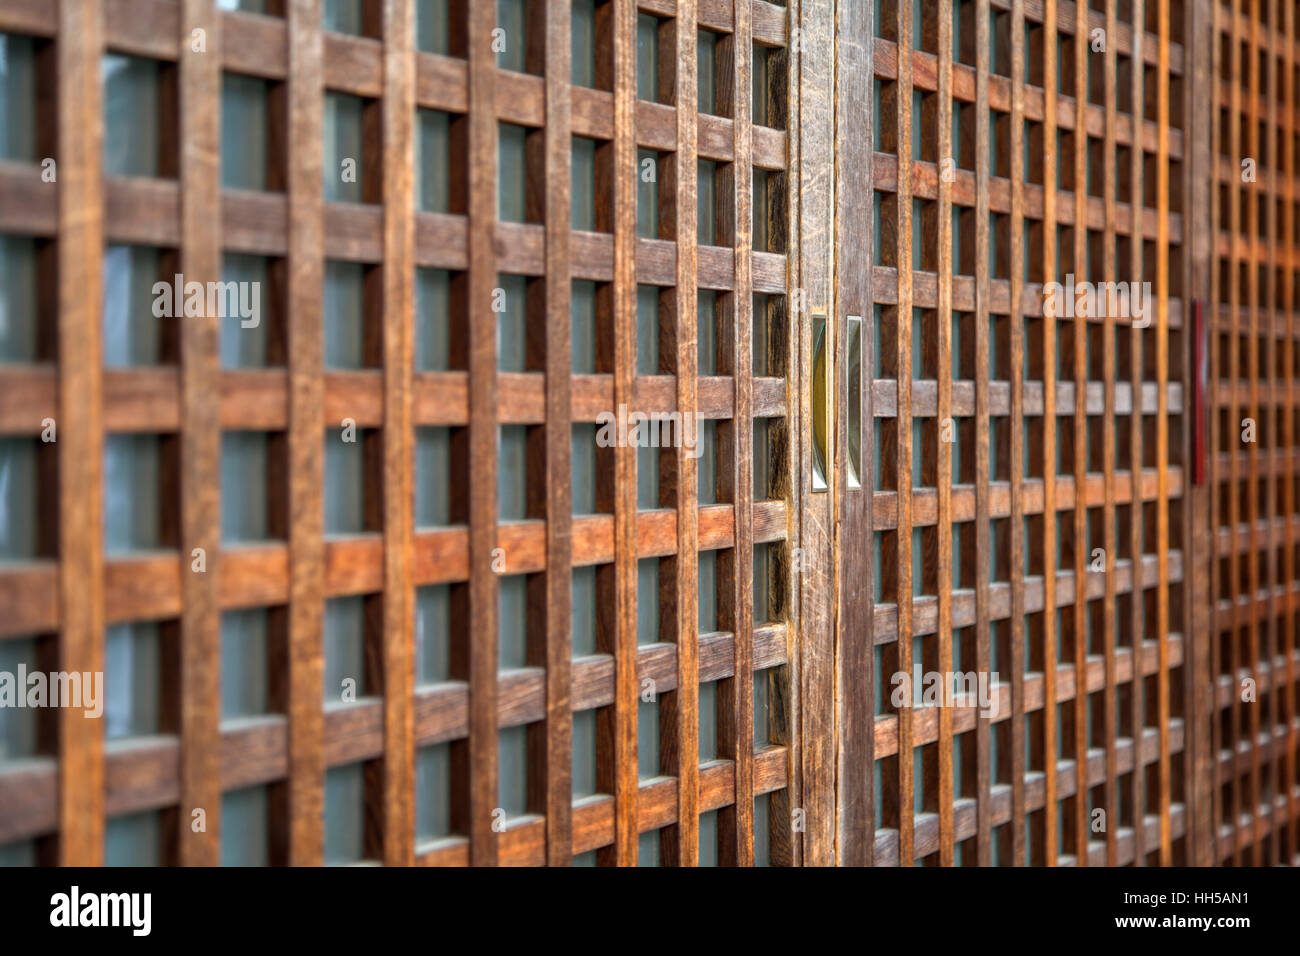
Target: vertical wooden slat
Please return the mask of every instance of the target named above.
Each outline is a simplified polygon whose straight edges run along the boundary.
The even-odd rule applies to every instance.
[[[414,510],[412,399],[414,296],[414,31],[414,4],[409,0],[391,0],[383,6],[382,196],[384,209],[382,282],[384,391],[383,466],[384,581],[382,682],[384,697],[383,858],[388,865],[409,865],[414,859],[414,813],[413,614],[412,541]]]
[[[616,489],[615,510],[615,617],[612,649],[615,659],[615,697],[613,714],[602,717],[598,753],[612,756],[613,764],[600,770],[607,779],[601,783],[615,794],[615,843],[598,853],[598,862],[634,866],[638,857],[638,792],[636,643],[637,639],[637,463],[635,447],[615,448]],[[637,157],[635,135],[637,12],[632,0],[620,0],[613,7],[614,168],[614,306],[615,343],[614,404],[632,407],[636,370],[636,195]],[[557,461],[557,482],[568,482],[564,462]]]
[[[939,673],[952,673],[952,547],[953,543],[951,491],[952,481],[952,381],[952,182],[940,174],[937,222],[937,367],[938,371],[937,446],[937,532],[938,554],[937,576]],[[946,867],[954,864],[953,708],[944,705],[939,711],[938,776],[938,802],[940,818],[940,864]],[[938,13],[938,151],[941,167],[953,158],[952,125],[952,88],[953,39],[951,3],[943,2]]]
[[[698,702],[698,592],[697,461],[686,447],[676,447],[673,457],[673,504],[676,510],[677,550],[672,562],[675,616],[670,639],[677,644],[677,688],[662,700],[660,746],[664,772],[677,777],[677,822],[661,831],[661,851],[666,864],[697,866],[699,853]],[[676,247],[675,298],[676,335],[674,340],[677,408],[682,415],[693,414],[697,406],[698,357],[697,352],[697,8],[695,0],[679,0],[673,31],[675,63],[672,68],[677,144],[673,162],[674,215]]]
[[[990,546],[989,485],[989,346],[989,317],[991,290],[989,243],[989,184],[991,172],[989,168],[989,54],[990,0],[978,0],[976,38],[976,92],[977,114],[976,151],[976,312],[975,319],[976,387],[975,391],[976,561],[976,672],[987,675],[990,670],[989,550]],[[988,717],[982,710],[976,717],[976,747],[977,855],[980,866],[992,865],[991,762],[991,729]]]
[[[572,715],[570,691],[572,651],[572,613],[571,376],[571,109],[571,0],[547,0],[542,31],[546,126],[544,134],[546,259],[545,296],[546,307],[544,360],[546,372],[545,478],[546,552],[544,643],[539,649],[530,644],[530,664],[546,668],[546,717],[543,733],[534,736],[528,759],[540,761],[530,780],[538,781],[543,791],[533,803],[544,810],[546,819],[546,860],[549,865],[568,866],[572,861]],[[628,829],[635,835],[635,812],[626,810],[626,791],[616,791],[616,826],[622,826],[616,846],[626,848]],[[626,651],[616,659],[618,709],[627,725]],[[614,160],[619,167],[614,190],[632,193],[635,174],[621,152]],[[616,768],[624,768],[627,757],[620,749],[601,750],[597,753],[613,754]],[[615,217],[617,229],[629,232],[635,227],[626,213]],[[635,478],[620,473],[618,487],[630,486],[635,508]],[[616,135],[629,123],[616,100]],[[620,548],[615,571],[626,576],[627,555]],[[621,258],[628,250],[615,246],[616,268],[627,268]],[[615,41],[614,58],[618,62],[625,30]],[[615,321],[620,326],[626,304],[615,309]],[[628,81],[616,71],[615,86]],[[620,638],[626,629],[620,612]],[[636,738],[633,725],[624,738]],[[596,202],[609,202],[611,197],[600,195]],[[619,608],[628,598],[620,591]],[[635,588],[634,561],[630,587]]]
[[[498,796],[497,674],[498,670],[498,582],[493,562],[497,539],[498,438],[497,317],[491,306],[497,275],[494,243],[497,206],[497,143],[495,83],[496,68],[492,37],[495,26],[495,5],[468,2],[466,13],[469,89],[468,311],[469,413],[469,619],[468,638],[469,724],[466,813],[472,865],[494,865],[498,859],[498,834],[493,825]]]
[[[289,526],[290,578],[289,601],[289,715],[288,860],[293,865],[319,865],[323,860],[324,769],[322,692],[323,672],[323,456],[322,304],[323,264],[322,130],[323,122],[321,11],[311,0],[292,0],[287,10],[289,54],[289,122],[287,155],[289,308],[288,315],[290,517]]]
[[[102,27],[100,4],[92,0],[61,0],[59,7],[57,145],[59,150],[58,239],[58,531],[60,566],[59,615],[62,624],[58,656],[60,671],[103,672],[104,598],[102,543],[102,465],[103,459],[101,314],[103,241],[101,151],[103,134],[100,74]],[[103,724],[85,718],[81,709],[64,707],[58,711],[59,789],[59,865],[100,865],[104,851],[104,787]]]
[[[1169,203],[1170,33],[1169,0],[1158,0],[1159,46],[1158,50],[1157,99],[1158,146],[1157,153],[1157,243],[1156,254],[1158,310],[1156,343],[1157,407],[1157,540],[1158,582],[1156,635],[1159,642],[1158,705],[1160,736],[1160,860],[1162,865],[1171,865],[1172,857],[1170,766],[1171,760],[1169,733],[1170,705],[1168,628],[1169,624],[1169,586],[1168,469],[1163,465],[1168,459],[1168,393]]]
[[[1056,867],[1060,853],[1057,836],[1057,750],[1056,663],[1058,659],[1055,609],[1057,605],[1056,536],[1056,356],[1057,318],[1045,314],[1043,323],[1042,368],[1044,403],[1043,430],[1043,468],[1044,500],[1042,524],[1044,587],[1043,638],[1042,657],[1044,693],[1042,757],[1044,770],[1044,863]],[[1044,117],[1043,130],[1044,207],[1042,237],[1043,274],[1045,283],[1058,277],[1056,221],[1057,187],[1057,0],[1044,0],[1043,37]]]
[[[1007,524],[1010,536],[1010,660],[1012,701],[1010,770],[1012,793],[1011,845],[1014,866],[1026,865],[1025,830],[1025,743],[1024,691],[1025,537],[1022,530],[1024,455],[1024,385],[1025,259],[1020,250],[1024,237],[1024,154],[1025,36],[1024,9],[1017,4],[1012,11],[1011,56],[1010,176],[1011,183],[1010,236],[1011,261],[1009,265],[1010,289],[1009,301],[1011,401],[1010,406],[1010,518]]]
[[[180,321],[181,399],[181,529],[179,558],[181,567],[181,812],[177,814],[180,862],[185,865],[214,865],[220,862],[221,793],[218,768],[220,704],[220,622],[217,591],[220,538],[220,428],[217,403],[218,315],[205,315]],[[206,283],[220,279],[219,126],[220,26],[212,0],[185,0],[182,9],[182,44],[188,44],[193,29],[206,31],[206,55],[182,55],[179,62],[180,144],[181,271],[187,281]],[[196,833],[191,815],[196,807],[205,810],[206,827]],[[203,550],[207,570],[194,571],[193,550]]]
[[[721,70],[727,71],[725,50],[730,50],[730,73],[719,77],[719,107],[733,119],[734,160],[719,186],[720,242],[735,249],[735,280],[733,292],[724,299],[731,337],[719,336],[719,373],[733,376],[734,416],[729,429],[719,423],[719,481],[725,493],[718,498],[734,502],[735,527],[734,546],[727,561],[719,560],[719,609],[734,633],[734,677],[719,684],[717,729],[720,756],[734,761],[734,803],[719,813],[719,862],[725,865],[753,865],[753,717],[753,422],[752,411],[753,369],[752,216],[753,194],[752,141],[752,25],[750,0],[735,0],[733,34],[717,46]],[[730,449],[723,448],[722,434],[730,435]]]
[[[1104,797],[1106,857],[1108,866],[1118,865],[1119,802],[1118,796],[1116,650],[1116,576],[1118,541],[1115,519],[1116,481],[1115,467],[1116,445],[1116,317],[1108,306],[1103,319],[1103,369],[1105,410],[1102,422],[1103,429],[1104,502],[1102,515],[1104,556],[1103,645],[1105,677],[1103,726],[1106,770]],[[1103,196],[1105,216],[1101,275],[1109,276],[1116,267],[1117,183],[1117,44],[1107,44],[1104,56],[1104,88],[1105,115],[1103,161]],[[1106,0],[1106,36],[1117,36],[1118,21],[1115,0]],[[1140,392],[1133,392],[1133,403],[1140,406]],[[1138,569],[1134,564],[1135,581]]]
[[[836,298],[839,304],[836,340],[846,343],[836,361],[845,411],[837,428],[837,447],[847,450],[850,438],[847,405],[852,369],[847,365],[847,315],[861,318],[860,397],[858,489],[849,489],[842,454],[836,469],[841,515],[837,552],[837,649],[839,700],[837,744],[837,863],[850,866],[871,866],[874,861],[874,597],[872,556],[874,468],[873,437],[874,301],[871,279],[875,240],[870,199],[874,194],[873,156],[863,145],[872,143],[875,117],[870,106],[873,96],[873,3],[838,4],[837,8],[836,163]]]
[[[897,167],[895,241],[897,265],[897,300],[895,325],[897,342],[896,482],[897,486],[897,602],[896,670],[910,677],[913,672],[912,649],[912,327],[912,148],[912,3],[901,0],[897,4],[897,78],[895,84]],[[910,701],[898,709],[898,769],[899,865],[911,866],[914,862],[913,708]]]

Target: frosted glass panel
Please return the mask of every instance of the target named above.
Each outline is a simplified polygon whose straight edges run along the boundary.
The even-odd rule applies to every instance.
[[[654,509],[658,507],[658,474],[660,449],[647,445],[640,445],[637,449],[638,508],[642,510]]]
[[[755,866],[770,866],[770,813],[769,794],[763,794],[756,797],[754,801],[753,822],[753,838],[754,860]]]
[[[498,219],[502,221],[523,222],[526,216],[525,198],[526,194],[526,159],[525,155],[526,131],[524,127],[503,123],[498,125],[498,148],[499,154],[498,183]]]
[[[441,744],[416,750],[416,837],[418,842],[433,839],[450,834],[450,802],[449,798],[450,762],[450,744]]]
[[[697,46],[697,63],[698,77],[697,96],[699,113],[717,114],[715,91],[716,35],[708,31],[699,31]]]
[[[327,704],[344,702],[345,692],[349,701],[359,699],[366,691],[364,644],[365,599],[359,595],[326,600],[323,631],[324,645],[324,699]]]
[[[227,719],[262,714],[268,712],[268,685],[267,680],[269,616],[265,609],[255,608],[223,612],[221,620],[221,683],[222,717]]]
[[[658,611],[659,607],[658,584],[659,558],[646,558],[638,561],[637,609],[638,625],[638,644],[649,644],[658,642]]]
[[[448,40],[448,19],[447,12],[448,0],[417,0],[416,13],[416,38],[417,48],[422,51],[446,55],[449,51]]]
[[[224,368],[262,367],[268,364],[269,320],[268,310],[269,298],[268,260],[264,257],[239,254],[226,254],[223,258],[223,282],[241,283],[241,304],[256,305],[256,317],[242,314],[226,314],[221,317],[221,363]],[[239,313],[254,311],[240,308]]]
[[[158,501],[160,448],[158,437],[153,435],[122,434],[106,436],[104,442],[104,547],[107,554],[158,548],[160,541],[160,518]]]
[[[19,236],[0,236],[0,362],[31,362],[38,358],[36,304],[37,274],[37,248],[35,239]]]
[[[158,176],[158,124],[160,71],[158,61],[114,54],[107,54],[101,60],[104,109],[103,138],[104,173],[111,175]]]
[[[698,423],[698,429],[695,437],[700,449],[700,454],[697,460],[697,496],[700,504],[712,504],[717,502],[716,485],[717,421],[710,419]]]
[[[327,261],[325,267],[324,317],[325,330],[325,367],[335,369],[358,369],[365,366],[364,336],[365,332],[365,267],[359,263],[336,261]]]
[[[327,91],[324,98],[324,119],[323,132],[324,154],[323,171],[325,200],[357,202],[362,201],[363,165],[363,101],[358,97]],[[351,160],[345,167],[344,160]]]
[[[38,556],[38,509],[33,507],[40,487],[37,441],[29,438],[0,438],[0,561],[29,559]]]
[[[572,426],[571,435],[571,493],[573,514],[578,515],[594,514],[597,510],[596,491],[596,438],[598,427],[595,423],[577,423]]]
[[[417,208],[425,211],[448,212],[449,186],[448,180],[450,115],[444,112],[420,108],[417,112],[418,118],[418,133],[416,141],[417,199]]]
[[[158,364],[160,356],[160,322],[176,322],[175,318],[159,318],[154,315],[154,284],[161,279],[160,252],[153,247],[115,245],[105,248],[103,271],[103,360],[106,367],[120,367]],[[182,310],[170,302],[174,315]]]
[[[715,202],[715,180],[716,162],[704,160],[698,163],[697,192],[697,242],[701,245],[716,245]]]
[[[104,665],[105,719],[105,737],[110,740],[159,732],[160,650],[159,626],[152,622],[134,622],[109,626],[105,634]]]
[[[37,161],[35,139],[36,55],[34,39],[24,36],[0,34],[0,159],[20,161]]]
[[[501,36],[501,45],[497,53],[497,66],[502,69],[521,71],[525,70],[526,34],[526,15],[525,0],[497,0],[497,26],[504,32]]]
[[[699,852],[698,865],[702,867],[718,867],[718,814],[716,810],[699,815]]]
[[[267,820],[268,810],[268,792],[266,786],[255,786],[225,793],[222,798],[221,841],[221,865],[226,866],[265,866],[269,864],[268,853],[269,844]]]
[[[654,150],[639,149],[637,171],[637,236],[644,238],[658,238],[658,155]]]
[[[445,526],[449,523],[450,429],[443,427],[417,427],[416,432],[416,485],[415,518],[417,527]]]
[[[597,793],[596,774],[596,710],[588,710],[573,714],[572,737],[572,792],[575,799],[591,795]]]
[[[156,866],[161,864],[161,825],[160,814],[154,810],[107,820],[105,824],[105,841],[104,866]]]
[[[416,274],[416,369],[420,371],[444,371],[449,369],[449,345],[450,273],[444,270],[418,268]]]
[[[324,861],[326,865],[343,865],[360,861],[364,853],[364,780],[363,765],[358,763],[327,769],[325,780]]]
[[[526,516],[526,469],[527,447],[525,426],[502,426],[499,431],[498,464],[498,520],[503,521],[523,520]]]
[[[449,664],[450,654],[450,588],[446,584],[417,588],[415,613],[416,683],[431,683],[448,680],[450,674]]]
[[[267,160],[266,151],[268,83],[263,79],[225,72],[222,76],[221,106],[222,110],[221,148],[221,170],[223,187],[265,190],[267,181]]]
[[[512,816],[523,814],[527,807],[526,777],[527,773],[527,742],[526,727],[520,726],[500,731],[498,744],[499,774],[498,805]]]
[[[523,575],[500,577],[499,596],[499,670],[506,670],[524,667],[526,663],[527,621],[527,577]]]
[[[596,312],[596,302],[597,296],[595,283],[588,281],[573,281],[571,293],[571,346],[572,370],[574,374],[590,374],[596,372],[596,361],[595,346],[597,317]]]
[[[503,294],[501,301],[502,311],[498,313],[498,366],[501,371],[512,372],[526,371],[526,333],[527,277],[515,275],[500,275],[497,283]]]
[[[361,432],[355,435],[356,441],[344,442],[341,428],[326,432],[325,481],[324,496],[325,518],[325,534],[350,534],[364,531],[364,456]]]
[[[769,673],[765,671],[757,671],[753,677],[753,731],[755,748],[766,746],[769,742],[769,733],[768,729],[770,716],[769,701]]]
[[[575,567],[572,572],[572,612],[572,654],[576,657],[597,653],[597,616],[596,612],[597,590],[597,570],[595,566]]]
[[[657,867],[659,864],[660,834],[658,830],[651,830],[640,834],[638,841],[638,866],[647,867]]]
[[[697,297],[697,340],[698,374],[702,376],[711,376],[716,374],[717,338],[717,293],[712,290],[699,290]]]
[[[27,707],[3,706],[0,710],[0,765],[6,760],[14,760],[35,755],[38,747],[37,730],[37,709]],[[20,666],[25,667],[28,673],[39,670],[37,641],[33,638],[0,640],[0,673],[14,675],[15,686],[19,695],[26,694],[26,688],[17,683],[17,674]]]
[[[574,136],[571,141],[571,178],[572,186],[571,195],[572,229],[593,231],[596,227],[595,216],[595,166],[596,144],[594,140]]]
[[[268,536],[267,504],[268,462],[268,435],[258,432],[227,432],[222,435],[222,475],[221,508],[223,541],[228,543],[265,540]]]

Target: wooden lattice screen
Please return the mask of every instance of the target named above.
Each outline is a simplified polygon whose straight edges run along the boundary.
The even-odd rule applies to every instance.
[[[11,124],[29,109],[30,141],[0,140],[0,304],[26,337],[0,322],[0,667],[106,673],[107,719],[53,708],[0,726],[0,861],[49,863],[726,864],[1184,864],[1296,860],[1295,551],[1294,305],[1296,10],[1281,0],[285,0],[0,0],[0,101]],[[120,361],[104,315],[121,305],[123,261],[152,278],[261,281],[256,361],[227,355],[228,318],[212,311],[159,322],[149,359]],[[1046,283],[1151,283],[1143,315],[1044,315]],[[992,709],[898,705],[894,678],[915,672],[991,674]],[[600,441],[599,424],[622,409],[700,418],[699,445],[651,448]],[[148,163],[117,164],[126,121],[110,98],[107,62],[150,78]],[[1208,475],[1197,471],[1196,300],[1208,303]],[[121,502],[151,533],[121,533]],[[260,685],[231,679],[258,657]],[[340,315],[352,319],[351,353],[336,336]],[[256,521],[230,517],[252,494]],[[1259,441],[1236,442],[1250,416]],[[254,170],[232,179],[231,154]]]

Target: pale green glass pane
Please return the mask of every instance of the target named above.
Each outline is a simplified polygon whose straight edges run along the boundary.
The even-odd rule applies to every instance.
[[[768,418],[756,418],[753,423],[753,493],[755,500],[763,500],[768,497],[769,479]]]
[[[416,268],[416,370],[421,371],[445,371],[449,369],[449,322],[451,277],[447,270]]]
[[[515,275],[500,275],[498,279],[498,287],[502,292],[498,317],[498,367],[501,372],[521,372],[527,369],[527,334],[526,330],[527,312],[527,277]]]
[[[762,794],[755,797],[753,813],[753,839],[754,865],[758,867],[770,866],[770,794]]]
[[[415,430],[416,438],[416,468],[415,521],[418,528],[450,525],[449,487],[450,483],[450,429],[443,427],[419,427]]]
[[[698,595],[699,632],[704,633],[718,631],[716,601],[716,551],[705,551],[698,554]]]
[[[269,864],[268,791],[267,786],[255,786],[223,793],[221,808],[221,866],[265,866]]]
[[[717,687],[716,682],[708,682],[699,684],[698,695],[698,756],[701,763],[717,757],[717,722],[716,717]]]
[[[718,867],[718,814],[716,810],[699,815],[699,852],[698,865],[702,867]]]
[[[325,436],[325,447],[324,530],[327,535],[360,533],[365,530],[364,511],[364,461],[363,436],[359,431],[355,436],[356,441],[345,441],[342,429],[330,429]]]
[[[658,21],[655,17],[639,13],[637,29],[637,93],[638,99],[654,102],[658,99]]]
[[[527,634],[527,578],[524,574],[500,577],[498,608],[499,612],[499,669],[504,671],[526,666]]]
[[[360,34],[362,30],[362,0],[324,0],[322,24],[323,29],[338,32]]]
[[[239,283],[241,306],[248,305],[234,313],[227,313],[220,318],[221,336],[221,363],[223,368],[262,367],[267,366],[269,337],[265,306],[268,286],[268,259],[258,256],[228,253],[223,256],[223,283]]]
[[[697,295],[697,375],[702,376],[716,375],[717,353],[717,294],[714,290],[700,289]]]
[[[152,435],[123,434],[106,436],[104,442],[104,546],[106,554],[112,555],[135,550],[146,550],[160,547],[159,507],[156,495],[159,484],[159,437]]]
[[[525,71],[527,17],[525,0],[497,0],[497,27],[500,32],[493,34],[494,48],[497,52],[497,68],[518,71]]]
[[[637,469],[638,501],[637,506],[639,510],[650,510],[658,508],[658,482],[660,449],[649,445],[638,445],[637,450]]]
[[[711,32],[702,30],[698,32],[697,51],[697,92],[698,112],[712,114],[717,114],[715,88],[715,72],[717,35]]]
[[[659,705],[657,699],[649,701],[638,699],[638,773],[640,780],[659,776]]]
[[[646,558],[638,561],[637,608],[638,636],[638,644],[649,644],[658,642],[658,612],[659,608],[658,593],[658,582],[659,558]]]
[[[642,238],[658,238],[658,154],[655,150],[639,149],[637,171],[637,235]]]
[[[527,443],[525,426],[502,426],[499,431],[498,456],[498,519],[503,522],[526,519],[526,477]]]
[[[36,304],[37,282],[37,247],[35,238],[21,236],[0,236],[0,362],[34,362],[38,357]]]
[[[222,110],[221,162],[222,183],[223,187],[265,190],[267,182],[267,160],[266,151],[268,82],[262,79],[225,72],[222,76],[221,106]]]
[[[586,853],[577,855],[573,859],[572,866],[576,868],[579,867],[596,867],[598,864],[596,851],[590,851]]]
[[[571,615],[571,643],[573,656],[578,657],[597,653],[597,570],[595,565],[573,568],[571,579],[572,604]]]
[[[598,792],[596,780],[596,740],[597,734],[595,709],[573,713],[572,734],[572,796],[576,799],[592,795]]]
[[[715,200],[715,182],[716,162],[701,159],[698,164],[697,195],[697,240],[700,245],[716,245]]]
[[[596,485],[597,451],[596,439],[598,426],[591,423],[575,423],[571,431],[571,494],[573,515],[587,515],[597,513]]]
[[[360,98],[327,90],[324,95],[323,139],[324,149],[323,163],[324,196],[327,201],[361,202],[362,198],[363,166],[363,119],[364,103]]]
[[[239,11],[266,14],[266,0],[216,0],[217,7],[222,10],[233,11]]]
[[[637,370],[639,375],[653,375],[659,373],[658,336],[658,318],[659,288],[654,286],[638,285],[637,290]]]
[[[20,561],[37,557],[39,545],[38,532],[39,511],[36,506],[40,484],[40,475],[38,469],[38,445],[35,439],[2,437],[0,441],[0,561]]]
[[[31,839],[0,845],[0,867],[36,866],[38,860],[36,840]]]
[[[27,162],[37,161],[35,140],[36,132],[36,49],[34,39],[27,36],[0,34],[0,159]]]
[[[656,829],[639,834],[638,843],[638,866],[658,867],[660,858],[660,832]]]
[[[324,360],[326,369],[359,369],[365,366],[365,267],[359,263],[330,260],[325,263],[324,318]]]
[[[595,14],[596,0],[572,0],[571,15],[571,81],[575,86],[595,87]]]
[[[240,431],[223,433],[221,470],[222,478],[221,507],[223,542],[232,543],[265,540],[268,536],[267,505],[267,486],[270,476],[268,469],[268,437],[265,433]]]
[[[527,811],[527,741],[526,726],[507,728],[500,732],[498,744],[498,765],[499,771],[498,806],[506,811],[507,816],[518,816]]]
[[[699,504],[704,505],[717,503],[717,420],[710,419],[697,423],[698,430],[694,438],[698,444],[699,456],[697,460],[697,495]]]
[[[447,680],[450,676],[450,622],[451,604],[450,587],[446,585],[431,585],[417,589],[415,610],[416,682],[422,684],[434,683]]]
[[[158,866],[162,861],[162,829],[160,815],[157,811],[146,811],[136,814],[106,820],[105,827],[104,865],[108,867],[123,866]]]
[[[417,208],[423,211],[444,213],[449,212],[449,163],[450,117],[446,112],[428,109],[418,109],[418,134],[416,138],[416,166]]]
[[[104,173],[112,175],[158,176],[159,150],[159,63],[154,60],[106,53],[101,62],[101,78],[104,102],[103,147]]]
[[[770,677],[768,671],[759,671],[754,674],[753,681],[753,725],[754,745],[756,749],[766,746],[769,742],[769,722],[770,718],[769,687]]]
[[[104,707],[105,739],[110,740],[159,733],[161,673],[159,629],[155,622],[133,622],[107,627],[104,639]]]
[[[445,55],[449,53],[448,30],[448,0],[417,0],[416,11],[416,42],[418,50]]]
[[[0,710],[0,766],[7,760],[16,760],[37,755],[38,751],[38,740],[37,709],[24,706],[2,706]],[[11,638],[0,641],[0,674],[13,675],[14,686],[18,695],[25,695],[28,689],[20,683],[17,677],[20,667],[31,673],[40,671],[37,640],[33,638]]]
[[[596,229],[595,171],[596,141],[581,137],[571,137],[571,225],[573,229],[590,231]]]
[[[364,855],[364,810],[365,788],[363,763],[355,763],[328,769],[325,776],[324,813],[324,864],[329,865],[344,865],[361,861]]]
[[[502,123],[498,125],[498,220],[505,222],[522,222],[526,220],[527,175],[526,164],[526,142],[527,130],[520,126]]]
[[[154,284],[160,281],[160,251],[152,247],[113,245],[105,249],[103,263],[103,361],[107,368],[158,364],[160,356],[160,322],[177,320],[155,316]],[[183,311],[183,303],[174,303],[174,281],[171,294],[160,297],[158,308],[179,316]]]
[[[581,281],[572,282],[571,291],[571,348],[572,370],[574,374],[588,374],[596,372],[596,348],[597,296],[595,282]]]
[[[364,632],[365,624],[365,599],[359,595],[326,600],[323,626],[324,664],[324,699],[327,704],[334,704],[357,699],[366,693]]]
[[[269,617],[266,608],[225,611],[221,617],[221,683],[222,719],[228,719],[263,714],[268,711],[268,633]]]
[[[450,820],[450,745],[445,743],[418,749],[416,753],[416,837],[418,841],[425,841],[448,835],[451,829]]]
[[[763,126],[768,125],[768,121],[766,108],[767,104],[768,64],[768,49],[754,43],[751,64],[752,95],[751,110],[751,119],[753,124]]]

